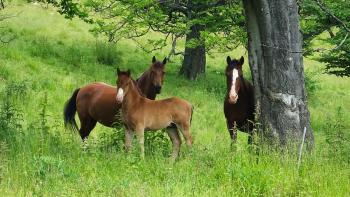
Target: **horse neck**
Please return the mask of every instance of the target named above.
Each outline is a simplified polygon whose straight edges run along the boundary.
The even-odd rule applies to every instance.
[[[153,84],[152,84],[150,76],[150,70],[148,70],[144,72],[138,80],[138,86],[143,94],[144,95],[148,98],[154,100],[156,96],[156,95]]]
[[[123,101],[123,106],[122,104],[123,109],[129,109],[134,106],[138,106],[137,105],[143,97],[140,94],[137,88],[134,84],[135,83],[130,83],[127,88],[127,92],[125,93],[125,97]]]

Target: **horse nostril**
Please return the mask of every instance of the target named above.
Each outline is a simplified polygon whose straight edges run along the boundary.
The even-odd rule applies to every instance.
[[[236,103],[238,99],[238,95],[230,95],[229,99],[230,103],[235,104]]]
[[[155,86],[155,89],[156,93],[160,93],[161,92],[161,88],[163,87],[159,86]]]

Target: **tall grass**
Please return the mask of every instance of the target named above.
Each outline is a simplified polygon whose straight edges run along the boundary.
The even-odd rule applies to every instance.
[[[163,90],[159,98],[177,96],[189,100],[195,107],[191,129],[194,139],[193,149],[189,149],[183,142],[179,160],[173,165],[168,159],[171,152],[170,141],[164,132],[146,133],[146,161],[140,161],[139,150],[136,140],[130,155],[123,152],[124,133],[122,128],[111,129],[99,125],[93,130],[88,142],[89,147],[85,150],[78,134],[64,129],[62,117],[63,105],[74,89],[94,81],[103,81],[111,84],[115,83],[114,67],[131,68],[134,78],[149,66],[153,54],[145,54],[131,44],[123,43],[116,48],[108,44],[102,44],[89,34],[86,25],[75,20],[68,21],[59,16],[50,8],[44,9],[40,6],[26,4],[9,7],[8,12],[23,11],[20,16],[11,20],[7,25],[17,35],[17,39],[5,47],[1,47],[0,60],[0,193],[5,196],[252,196],[346,196],[350,193],[349,164],[350,92],[347,88],[350,84],[350,79],[341,79],[319,73],[319,62],[305,60],[308,92],[311,96],[309,104],[317,144],[313,153],[303,152],[302,164],[298,170],[296,153],[284,154],[267,147],[261,147],[259,154],[246,144],[247,136],[242,133],[238,133],[238,142],[235,150],[231,150],[229,136],[226,130],[222,104],[225,92],[225,80],[223,72],[226,56],[210,57],[207,75],[193,82],[187,81],[177,74],[181,62],[176,61],[166,66],[167,71]],[[241,49],[231,53],[237,57],[244,53]],[[40,18],[47,19],[40,22]]]

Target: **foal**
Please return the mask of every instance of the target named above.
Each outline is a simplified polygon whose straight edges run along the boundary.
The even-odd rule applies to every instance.
[[[249,145],[252,143],[251,132],[253,128],[252,122],[250,122],[254,120],[254,92],[253,87],[250,82],[243,78],[242,66],[244,62],[243,55],[239,60],[233,59],[232,61],[229,55],[227,58],[226,76],[227,82],[227,91],[224,103],[224,113],[226,118],[227,126],[229,132],[233,143],[235,142],[237,137],[237,133],[235,125],[236,123],[237,128],[249,134],[248,141]]]
[[[167,127],[167,132],[172,142],[173,146],[172,158],[175,160],[178,156],[181,144],[181,139],[179,135],[178,128],[181,131],[186,141],[187,145],[192,146],[192,137],[189,130],[192,116],[193,108],[191,104],[185,100],[173,97],[166,99],[154,101],[141,96],[138,91],[130,75],[130,69],[126,72],[117,69],[117,94],[116,98],[119,103],[122,103],[122,116],[125,127],[125,147],[128,152],[131,148],[131,144],[133,135],[133,131],[136,133],[141,150],[141,157],[144,158],[144,131],[153,130],[159,130]]]

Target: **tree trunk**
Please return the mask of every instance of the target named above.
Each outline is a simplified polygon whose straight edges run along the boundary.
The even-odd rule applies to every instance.
[[[5,8],[4,0],[0,0],[0,10]]]
[[[302,49],[302,37],[300,31],[298,9],[297,4],[295,0],[243,0],[245,9],[248,37],[249,61],[252,74],[256,97],[257,106],[260,113],[260,122],[262,123],[264,131],[268,133],[268,136],[278,140],[282,146],[291,141],[301,141],[304,126],[307,130],[306,139],[311,148],[313,145],[313,132],[310,125],[310,117],[307,105],[307,100],[305,88],[304,77]]]
[[[190,33],[187,34],[186,39],[186,44],[185,49],[184,60],[182,66],[180,70],[180,74],[182,74],[187,78],[191,80],[195,80],[198,76],[200,74],[205,73],[206,56],[205,55],[205,48],[204,44],[201,44],[193,48],[189,48],[188,43],[193,39],[200,39],[200,32],[203,28],[202,26],[198,25],[194,25],[189,29],[191,29]]]

